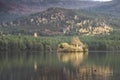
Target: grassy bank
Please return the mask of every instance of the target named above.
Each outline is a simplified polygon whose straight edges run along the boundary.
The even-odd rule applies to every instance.
[[[56,50],[59,43],[66,42],[70,44],[71,42],[71,38],[72,40],[73,36],[47,36],[46,37],[40,36],[36,38],[32,36],[24,36],[10,35],[6,35],[4,36],[0,36],[0,50],[18,50],[16,49],[23,50],[46,50],[44,51],[48,50],[53,51],[51,50]],[[110,35],[108,36],[79,36],[80,40],[85,44],[88,45],[89,50],[113,50],[111,51],[115,50],[119,50],[120,48],[120,36],[118,35]]]
[[[10,36],[5,35],[7,36],[1,36],[0,39],[0,50],[14,50],[12,49],[16,50],[14,49],[27,50],[52,50],[57,48],[57,45],[61,42],[65,42],[63,41],[67,42],[70,42],[70,38],[72,37],[59,37],[61,36],[55,37],[38,37],[36,38],[32,36],[20,36],[15,35],[13,36],[14,35]]]

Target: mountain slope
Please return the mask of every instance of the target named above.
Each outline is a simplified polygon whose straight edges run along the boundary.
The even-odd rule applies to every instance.
[[[109,13],[110,14],[119,15],[120,11],[120,0],[112,0],[114,1],[103,3],[102,5],[98,6],[91,10],[94,10],[98,12]]]
[[[50,8],[45,11],[34,14],[26,17],[22,17],[17,19],[13,21],[6,22],[2,22],[0,25],[0,29],[2,33],[17,34],[32,34],[36,32],[40,35],[76,35],[74,34],[81,35],[95,35],[102,34],[109,35],[111,33],[112,29],[103,18],[99,18],[102,17],[96,14],[89,13],[85,11],[81,10],[66,9],[60,8]]]
[[[15,19],[19,17],[17,16],[24,16],[35,13],[45,10],[51,7],[58,7],[72,9],[77,9],[81,8],[79,9],[84,9],[96,6],[100,3],[97,2],[87,1],[73,0],[75,1],[69,0],[0,0],[0,21],[1,19],[5,21],[6,21],[6,18],[9,19]],[[8,16],[6,17],[6,15],[10,15]],[[13,16],[14,15],[16,16]]]
[[[2,19],[3,21],[4,17],[6,21],[6,17],[8,19],[16,18],[18,16],[24,16],[30,14],[31,14],[45,10],[50,7],[59,7],[71,9],[88,9],[90,10],[91,8],[91,11],[96,11],[102,13],[100,12],[107,13],[115,14],[119,15],[120,9],[120,1],[118,0],[114,0],[110,2],[100,2],[89,0],[85,1],[77,0],[71,1],[73,0],[1,0],[0,3],[0,20]],[[2,14],[6,14],[11,16],[9,16],[5,17],[7,16]],[[17,16],[12,16],[12,15],[16,15]]]

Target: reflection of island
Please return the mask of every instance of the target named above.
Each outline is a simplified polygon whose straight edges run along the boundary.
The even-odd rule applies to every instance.
[[[108,65],[102,64],[103,65],[99,64],[98,65],[99,61],[94,61],[98,58],[94,58],[93,63],[90,57],[89,58],[87,53],[82,53],[83,52],[79,53],[63,53],[53,54],[49,54],[43,55],[45,54],[29,55],[20,55],[18,57],[14,55],[10,58],[7,56],[2,58],[1,56],[0,60],[1,61],[0,72],[1,70],[0,76],[0,80],[6,80],[10,79],[17,80],[17,79],[22,80],[110,80],[114,79],[115,80],[117,79],[116,75],[113,74],[114,70]],[[71,63],[72,65],[68,64]],[[14,56],[16,57],[13,57]]]
[[[58,53],[58,56],[59,60],[65,63],[71,62],[73,66],[79,66],[80,64],[80,62],[81,64],[83,60],[87,58],[88,54],[89,53],[78,52],[80,53]]]
[[[66,67],[63,69],[64,71],[65,76],[67,76],[70,78],[68,79],[75,80],[73,79],[84,80],[92,80],[94,79],[97,80],[95,79],[100,80],[104,80],[104,79],[108,80],[111,78],[109,77],[113,75],[113,70],[111,70],[109,66],[99,66],[95,64],[90,65],[88,64],[87,64],[79,65],[85,62],[84,61],[88,58],[88,53],[84,53],[82,52],[80,53],[58,53],[58,57],[60,61],[66,64],[70,63],[69,62],[71,63],[73,67],[73,71]],[[75,68],[75,73],[74,71]]]
[[[36,78],[34,77],[34,75],[31,76],[32,80],[36,79],[37,77],[37,79],[44,80],[108,80],[112,79],[110,78],[113,74],[113,71],[107,66],[101,66],[93,65],[89,66],[88,65],[84,66],[80,66],[76,68],[64,67],[60,66],[62,67],[58,67],[46,66],[38,68],[37,72],[36,70],[34,74],[36,74]]]

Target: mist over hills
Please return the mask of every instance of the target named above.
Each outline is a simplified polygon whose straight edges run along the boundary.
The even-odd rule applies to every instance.
[[[22,11],[22,9],[34,9],[40,7],[42,8],[39,8],[39,10],[44,7],[44,8],[55,7],[69,8],[70,10],[70,8],[73,9],[79,9],[80,7],[80,9],[92,7],[97,5],[99,2],[84,1],[78,0],[73,0],[75,1],[69,0],[3,0],[5,1],[0,1],[0,5],[1,3],[0,7],[0,11],[4,11],[7,10],[5,11],[9,10],[8,11],[12,9],[13,10],[14,10],[18,9]]]
[[[70,9],[86,9],[92,7],[93,7],[99,4],[99,2],[84,1],[78,0],[73,0],[75,1],[71,0],[1,0],[0,3],[0,21],[7,21],[18,18],[22,16],[26,16],[32,14],[43,11],[51,7],[58,7]]]
[[[120,14],[120,0],[113,0],[115,1],[107,2],[99,6],[94,7],[93,9],[98,12],[106,13],[115,15],[119,15],[120,17],[119,12]]]
[[[118,14],[120,11],[120,5],[119,7],[120,3],[119,0],[115,0],[108,2],[103,2],[88,0],[73,0],[75,1],[71,0],[1,0],[0,3],[0,20],[2,19],[3,21],[5,17],[6,20],[6,16],[7,15],[10,15],[10,18],[11,20],[13,15],[14,19],[15,18],[20,16],[32,14],[43,11],[51,7],[58,7],[70,9],[83,9],[93,11],[101,12],[105,13],[103,12],[107,13]],[[9,17],[7,16],[8,18],[9,20]],[[5,16],[4,14],[5,14],[6,14]]]
[[[1,5],[0,7],[5,7],[10,5],[14,6],[15,5],[19,5],[17,6],[22,5],[27,5],[34,6],[32,5],[41,6],[47,6],[45,7],[49,6],[53,6],[51,7],[58,6],[65,7],[69,6],[69,8],[87,8],[95,6],[94,7],[100,6],[97,4],[101,4],[99,5],[104,6],[110,5],[114,7],[116,3],[119,4],[119,0],[115,0],[108,2],[110,1],[104,2],[99,2],[100,0],[96,1],[98,0],[73,0],[75,1],[71,0],[1,0],[0,3],[4,4],[6,5]],[[104,0],[101,0],[102,1]]]

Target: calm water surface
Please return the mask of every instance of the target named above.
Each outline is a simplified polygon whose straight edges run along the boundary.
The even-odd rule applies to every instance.
[[[120,52],[98,52],[80,53],[51,53],[47,52],[27,51],[23,52],[15,51],[13,52],[0,52],[0,80],[120,80]]]

